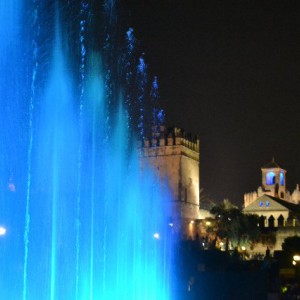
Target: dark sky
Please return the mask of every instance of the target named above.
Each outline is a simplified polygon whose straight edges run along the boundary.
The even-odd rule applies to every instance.
[[[287,0],[275,1],[187,0],[174,0],[170,1],[156,0],[147,1],[139,0],[127,0],[126,3],[131,14],[131,22],[137,37],[145,51],[150,73],[159,77],[161,100],[167,114],[167,125],[175,125],[200,136],[201,145],[200,160],[201,186],[207,194],[217,201],[227,198],[238,204],[242,204],[244,193],[255,190],[261,183],[260,167],[275,157],[278,164],[287,170],[287,185],[291,191],[300,181],[300,75],[300,1],[291,1]]]

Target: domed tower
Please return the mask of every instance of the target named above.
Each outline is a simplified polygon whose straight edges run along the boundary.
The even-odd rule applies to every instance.
[[[272,161],[265,165],[261,168],[262,174],[262,184],[263,190],[265,194],[285,200],[286,198],[286,170],[282,169],[275,161],[273,157]]]

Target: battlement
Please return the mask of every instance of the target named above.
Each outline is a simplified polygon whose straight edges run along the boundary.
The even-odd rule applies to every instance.
[[[158,130],[153,131],[151,139],[145,139],[143,147],[146,148],[158,147],[169,146],[179,146],[181,145],[195,152],[199,153],[199,147],[200,143],[198,137],[185,132],[182,128],[171,127],[167,129],[163,126],[160,126]]]

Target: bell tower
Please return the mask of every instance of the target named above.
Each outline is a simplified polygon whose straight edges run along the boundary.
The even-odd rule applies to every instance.
[[[261,168],[262,174],[262,187],[264,191],[265,194],[285,200],[286,196],[286,170],[282,169],[275,161],[273,157],[272,161],[265,165]]]

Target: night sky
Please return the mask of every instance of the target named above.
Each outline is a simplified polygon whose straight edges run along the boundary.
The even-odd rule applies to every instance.
[[[256,1],[174,0],[170,1],[156,0],[147,1],[137,0],[125,1],[131,18],[130,24],[134,27],[136,36],[145,52],[150,74],[159,76],[161,103],[166,112],[166,125],[174,125],[199,136],[201,148],[200,153],[200,182],[205,194],[218,201],[228,198],[235,203],[242,205],[244,193],[256,190],[261,181],[261,166],[270,161],[274,155],[277,163],[283,168],[287,169],[287,188],[292,191],[297,183],[300,183],[300,49],[300,1]]]

